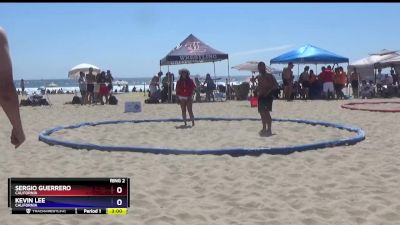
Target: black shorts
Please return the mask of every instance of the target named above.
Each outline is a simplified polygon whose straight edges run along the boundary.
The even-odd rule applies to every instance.
[[[87,92],[89,93],[93,93],[94,91],[94,84],[87,84]]]
[[[283,79],[283,86],[289,86],[289,81],[285,79]]]
[[[353,80],[352,82],[351,80],[351,84],[352,88],[354,88],[358,89],[358,81],[357,80]]]
[[[266,96],[268,97],[260,96],[258,98],[258,110],[261,114],[261,112],[265,112],[267,110],[271,112],[272,110],[273,96],[271,95]]]
[[[344,86],[343,84],[334,84],[335,90],[338,92],[343,91],[341,90],[345,87]]]
[[[301,83],[303,88],[309,88],[310,87],[310,83],[307,81],[302,81]]]
[[[283,85],[284,87],[288,86],[292,86],[293,84],[291,80],[292,79],[283,79]]]

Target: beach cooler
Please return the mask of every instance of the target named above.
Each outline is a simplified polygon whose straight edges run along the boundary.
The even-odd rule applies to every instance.
[[[250,103],[251,107],[257,107],[258,105],[258,98],[256,96],[252,96],[251,98],[250,96]]]

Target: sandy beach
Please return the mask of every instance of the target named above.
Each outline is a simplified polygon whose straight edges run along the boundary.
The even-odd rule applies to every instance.
[[[162,155],[128,152],[112,152],[77,150],[59,146],[50,146],[37,140],[39,132],[47,128],[89,121],[102,121],[107,120],[180,118],[180,107],[176,104],[145,104],[143,93],[118,94],[118,106],[105,105],[86,106],[63,104],[72,100],[72,95],[50,95],[52,106],[34,107],[20,107],[21,115],[27,140],[18,150],[14,150],[9,141],[11,127],[3,111],[0,114],[0,144],[1,148],[0,167],[0,198],[3,203],[0,207],[0,225],[22,224],[27,225],[94,225],[101,224],[118,225],[123,224],[146,225],[254,225],[258,224],[275,225],[400,225],[400,152],[399,113],[385,113],[358,111],[342,109],[340,105],[351,100],[333,101],[274,101],[272,118],[281,118],[321,120],[352,125],[362,128],[366,134],[366,139],[356,145],[330,148],[314,151],[298,152],[288,155],[268,155],[239,157],[206,155]],[[198,121],[195,127],[188,129],[175,129],[180,123],[154,123],[110,125],[63,131],[52,135],[63,140],[101,144],[134,145],[191,149],[233,147],[286,146],[346,137],[355,133],[325,127],[300,124],[273,122],[273,136],[267,138],[257,135],[261,127],[261,122],[220,122]],[[126,216],[94,215],[12,215],[7,207],[7,177],[131,177],[131,205]],[[256,108],[251,108],[249,101],[230,101],[226,102],[194,104],[194,114],[198,117],[259,117]],[[124,113],[124,101],[142,101],[141,113]],[[395,98],[386,101],[400,101]]]

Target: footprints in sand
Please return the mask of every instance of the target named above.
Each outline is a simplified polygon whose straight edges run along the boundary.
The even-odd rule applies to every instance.
[[[161,216],[158,216],[154,218],[149,219],[144,222],[144,225],[169,225],[174,224],[176,223],[176,219],[170,216],[166,216],[165,215]]]
[[[303,219],[301,220],[302,224],[307,225],[318,225],[322,224],[318,221],[312,218],[305,218],[307,219]]]
[[[397,213],[393,212],[388,212],[384,213],[378,216],[381,217],[387,221],[393,222],[398,221],[396,222],[400,222],[400,214],[398,211]]]
[[[206,220],[206,218],[204,216],[200,215],[193,215],[193,213],[189,214],[188,212],[181,212],[176,215],[177,218],[188,223],[189,224],[196,224],[196,221],[201,222],[207,221]]]

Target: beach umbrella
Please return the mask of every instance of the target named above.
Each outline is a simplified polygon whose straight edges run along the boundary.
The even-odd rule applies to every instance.
[[[240,71],[251,71],[253,73],[258,72],[258,61],[247,61],[247,62],[231,67],[232,69],[236,69]],[[266,67],[267,72],[272,73],[273,73],[273,69],[267,66]]]
[[[85,74],[89,72],[89,68],[93,68],[93,74],[96,75],[101,72],[100,68],[94,65],[85,63],[84,63],[77,65],[72,68],[68,73],[68,77],[71,79],[79,79],[80,73],[80,72],[84,72]]]

